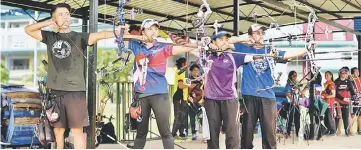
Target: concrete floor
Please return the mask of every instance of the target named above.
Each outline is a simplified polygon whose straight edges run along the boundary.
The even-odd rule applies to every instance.
[[[277,143],[277,148],[280,149],[361,149],[361,135],[357,135],[349,137],[346,137],[343,133],[342,135],[333,137],[327,136],[323,136],[323,140],[317,141],[309,141],[309,146],[305,140],[303,144],[298,144],[298,140],[299,139],[295,138],[294,145],[291,138],[287,139],[284,144],[284,140],[282,138],[280,143]],[[196,140],[198,141],[176,142],[176,143],[188,149],[206,149],[207,147],[205,143],[201,143],[201,140]],[[153,140],[146,143],[145,149],[163,149],[162,140]],[[96,149],[124,149],[123,147],[117,144],[102,144]],[[262,139],[255,134],[254,145],[254,149],[262,149]],[[225,136],[221,134],[220,139],[220,148],[225,149],[224,140],[225,142]],[[179,147],[175,146],[175,149],[180,149]]]

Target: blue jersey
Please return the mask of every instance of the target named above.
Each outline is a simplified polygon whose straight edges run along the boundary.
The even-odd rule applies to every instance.
[[[253,61],[248,63],[248,64],[243,65],[242,81],[242,85],[241,90],[242,95],[247,95],[267,98],[275,100],[275,94],[273,90],[274,89],[265,90],[261,90],[257,92],[257,89],[266,89],[266,87],[271,87],[275,84],[274,83],[271,72],[269,63],[266,59],[262,61],[258,62]],[[256,48],[246,46],[242,44],[235,44],[235,51],[238,52],[253,54],[265,54],[269,54],[271,50],[267,50],[267,52],[264,48],[258,49],[254,49]],[[279,51],[279,56],[283,57],[285,53],[285,51]]]

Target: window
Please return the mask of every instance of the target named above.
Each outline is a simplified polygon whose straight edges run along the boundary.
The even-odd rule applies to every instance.
[[[27,42],[28,40],[26,36],[20,35],[12,35],[8,36],[8,47],[14,48],[16,49],[20,48],[24,48],[27,47]]]
[[[1,24],[1,28],[4,29],[5,29],[5,23],[3,21]]]
[[[28,70],[29,68],[29,59],[27,58],[23,58],[25,59],[13,59],[13,64],[11,70]]]
[[[9,28],[20,28],[24,27],[30,23],[28,21],[24,21],[22,22],[9,22]]]
[[[79,19],[71,19],[71,24],[78,24],[79,23]]]
[[[355,60],[359,59],[358,58],[358,52],[353,52],[352,54],[352,58]]]
[[[352,53],[348,52],[344,53],[342,53],[342,55],[347,57],[348,56],[352,56]]]
[[[338,41],[345,41],[346,39],[346,32],[338,31],[335,32],[335,31],[331,34],[333,34],[333,40]]]

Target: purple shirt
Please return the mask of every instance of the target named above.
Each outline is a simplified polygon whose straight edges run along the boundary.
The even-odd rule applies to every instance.
[[[204,88],[205,90],[205,96],[207,99],[218,100],[227,100],[234,99],[238,98],[236,86],[236,82],[237,78],[236,74],[237,70],[244,62],[245,55],[243,54],[236,54],[224,53],[218,56],[212,55],[211,54],[208,58],[213,61],[211,68],[211,69],[206,76],[206,80]]]

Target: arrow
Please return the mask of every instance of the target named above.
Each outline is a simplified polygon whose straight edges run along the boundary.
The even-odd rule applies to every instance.
[[[314,61],[329,60],[340,60],[338,59],[345,60],[352,60],[352,57],[341,57],[337,58],[326,58],[314,59],[310,59],[306,60],[308,59],[300,60],[285,60],[288,62],[299,62],[310,61]]]

